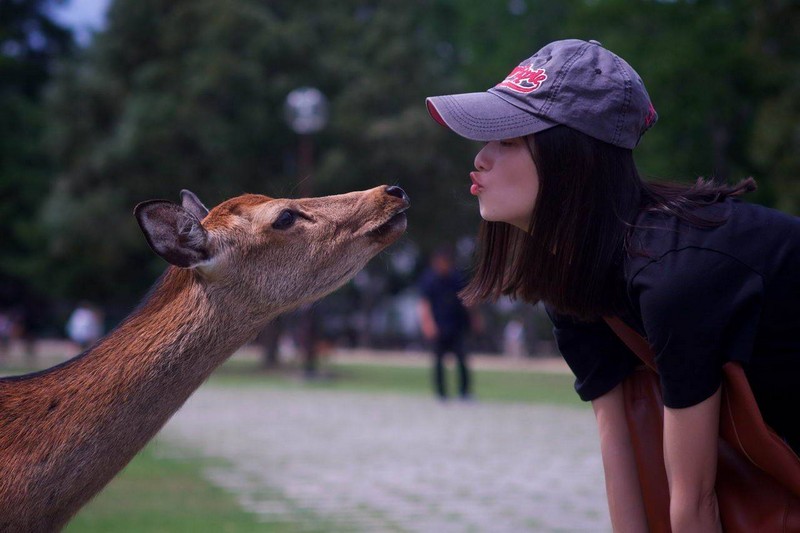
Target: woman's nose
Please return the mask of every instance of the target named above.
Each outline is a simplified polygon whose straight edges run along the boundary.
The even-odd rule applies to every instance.
[[[475,156],[474,165],[476,170],[481,171],[487,171],[490,167],[490,162],[487,156],[486,151],[486,146]]]

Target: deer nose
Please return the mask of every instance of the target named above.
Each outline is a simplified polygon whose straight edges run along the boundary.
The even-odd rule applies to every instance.
[[[390,195],[401,199],[409,203],[409,197],[401,187],[397,186],[386,186],[385,192]]]

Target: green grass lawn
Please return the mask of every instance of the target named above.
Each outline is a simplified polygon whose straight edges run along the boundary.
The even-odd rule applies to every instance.
[[[386,364],[361,364],[335,362],[323,365],[320,379],[307,381],[298,378],[296,373],[272,373],[259,370],[252,361],[231,360],[215,372],[209,380],[210,384],[222,386],[261,386],[303,388],[316,388],[328,390],[357,391],[375,393],[395,393],[419,395],[432,395],[431,369],[417,366],[394,366]],[[574,378],[570,375],[541,373],[527,371],[487,370],[473,370],[473,388],[477,401],[492,401],[557,404],[562,405],[584,406],[573,389]],[[448,390],[452,393],[457,391],[455,369],[448,368]]]
[[[199,533],[203,532],[236,533],[254,532],[273,533],[291,533],[327,530],[323,522],[313,527],[313,517],[303,515],[302,528],[292,523],[259,521],[256,516],[242,510],[230,494],[212,484],[203,477],[201,470],[211,462],[172,454],[164,454],[163,445],[156,441],[144,449],[100,494],[78,513],[65,529],[65,533]]]

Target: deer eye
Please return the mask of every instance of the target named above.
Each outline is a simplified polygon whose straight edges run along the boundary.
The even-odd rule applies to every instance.
[[[291,210],[287,209],[282,211],[276,220],[273,222],[272,227],[277,230],[283,230],[288,228],[292,226],[296,219],[296,213]]]

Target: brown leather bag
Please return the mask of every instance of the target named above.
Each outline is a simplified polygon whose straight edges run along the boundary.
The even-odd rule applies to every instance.
[[[716,489],[723,529],[727,532],[800,532],[800,457],[764,422],[740,363],[729,362],[724,365],[720,419],[720,432]],[[615,317],[605,319],[609,326],[632,351],[645,363],[623,382],[626,411],[650,532],[669,532],[669,492],[663,454],[663,402],[659,378],[656,372],[653,352],[645,339],[621,320]]]

